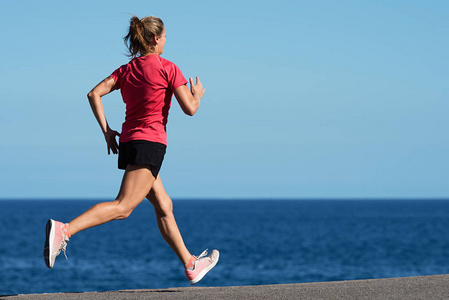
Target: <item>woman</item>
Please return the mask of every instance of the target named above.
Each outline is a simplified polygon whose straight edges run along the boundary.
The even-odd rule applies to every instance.
[[[130,20],[129,33],[124,39],[128,47],[131,59],[129,63],[120,67],[96,86],[88,94],[89,102],[106,140],[108,152],[118,153],[118,167],[125,170],[118,196],[114,201],[97,204],[67,224],[52,220],[48,221],[46,227],[46,239],[44,251],[45,262],[49,268],[53,267],[56,256],[63,250],[65,255],[66,246],[71,236],[83,230],[114,220],[125,219],[145,197],[153,204],[157,218],[158,226],[163,237],[184,265],[187,278],[192,285],[196,283],[215,266],[219,258],[219,252],[215,249],[208,257],[205,250],[198,258],[190,254],[185,245],[176,223],[172,210],[172,202],[165,190],[158,174],[165,154],[166,146],[166,126],[172,95],[174,94],[184,113],[191,116],[195,114],[205,91],[198,77],[196,77],[196,85],[190,77],[190,90],[179,68],[171,62],[160,57],[166,41],[165,26],[158,17],[147,17],[140,19],[134,16]],[[126,115],[121,134],[109,128],[103,109],[101,97],[119,88],[126,106]],[[119,136],[119,145],[117,145],[116,136]]]

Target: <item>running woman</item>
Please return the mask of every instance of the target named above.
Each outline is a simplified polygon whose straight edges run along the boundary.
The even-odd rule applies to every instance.
[[[219,258],[219,252],[215,249],[208,256],[206,250],[198,257],[191,255],[184,243],[173,214],[172,202],[166,191],[158,174],[166,151],[167,139],[166,126],[173,93],[184,113],[193,117],[199,107],[201,99],[205,91],[197,76],[195,85],[191,77],[189,90],[186,80],[178,67],[173,63],[161,57],[166,40],[165,28],[161,19],[153,16],[140,19],[134,15],[130,21],[129,32],[124,39],[129,51],[130,62],[118,68],[108,77],[102,81],[87,94],[89,102],[106,140],[108,153],[118,154],[118,168],[125,170],[117,198],[110,202],[99,203],[68,223],[64,223],[49,219],[46,225],[46,239],[44,249],[44,257],[47,267],[53,268],[56,256],[65,250],[70,237],[83,230],[114,220],[126,219],[136,207],[147,197],[154,207],[160,232],[165,240],[176,254],[184,266],[186,276],[191,285],[197,283],[215,266]],[[102,97],[115,90],[120,90],[123,100],[126,105],[126,114],[121,133],[111,129],[107,122],[102,103]],[[119,145],[115,140],[119,135]]]

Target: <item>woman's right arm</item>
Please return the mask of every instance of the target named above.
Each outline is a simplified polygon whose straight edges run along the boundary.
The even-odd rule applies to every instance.
[[[200,101],[205,91],[198,77],[196,77],[196,85],[193,84],[193,79],[189,77],[190,85],[190,90],[185,84],[175,89],[174,94],[184,113],[190,116],[194,115],[198,109],[200,105]]]
[[[113,91],[115,86],[115,80],[111,77],[107,77],[90,91],[87,96],[89,100],[90,105],[95,116],[98,122],[105,137],[109,155],[111,150],[116,155],[118,151],[118,145],[115,137],[119,135],[118,131],[111,130],[108,124],[106,119],[102,103],[101,97]]]

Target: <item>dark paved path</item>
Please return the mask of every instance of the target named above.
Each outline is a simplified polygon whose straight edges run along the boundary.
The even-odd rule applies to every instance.
[[[399,278],[330,282],[252,286],[220,287],[201,287],[175,288],[155,290],[132,290],[101,292],[42,294],[7,296],[0,297],[0,299],[11,300],[20,300],[61,299],[66,300],[85,299],[104,300],[127,299],[159,299],[163,300],[176,299],[193,299],[197,300],[208,299],[242,299],[246,300],[257,299],[374,299],[449,299],[449,275],[436,275],[432,276],[423,276]]]

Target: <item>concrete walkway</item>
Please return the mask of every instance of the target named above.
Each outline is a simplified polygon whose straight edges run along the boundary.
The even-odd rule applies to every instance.
[[[65,300],[84,299],[104,300],[127,299],[159,299],[163,300],[176,299],[193,299],[197,300],[208,299],[242,299],[246,300],[255,299],[360,299],[449,299],[449,275],[436,275],[432,276],[423,276],[398,278],[363,280],[332,282],[251,286],[221,287],[195,287],[152,290],[130,290],[102,292],[43,294],[8,296],[0,297],[0,299],[11,300],[20,300],[61,299]]]

